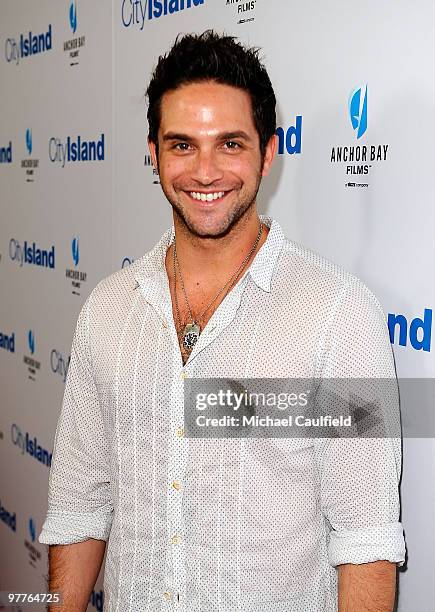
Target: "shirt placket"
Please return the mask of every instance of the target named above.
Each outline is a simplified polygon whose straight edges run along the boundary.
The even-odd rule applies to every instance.
[[[170,336],[172,349],[172,372],[169,399],[169,430],[167,476],[166,482],[167,494],[167,509],[165,585],[162,594],[162,609],[174,610],[186,612],[189,608],[186,598],[187,581],[186,562],[185,522],[183,511],[183,492],[188,456],[188,441],[185,437],[184,420],[184,382],[186,378],[193,376],[195,361],[198,355],[219,337],[226,327],[233,322],[249,277],[245,274],[216,311],[193,349],[188,361],[183,365],[175,325],[173,320],[171,299],[167,279],[162,274],[155,278],[143,293],[161,318],[163,327]]]
[[[173,338],[173,373],[170,395],[170,414],[168,452],[167,490],[167,558],[166,568],[169,587],[165,597],[173,610],[186,611],[186,557],[185,528],[183,512],[183,492],[188,448],[184,433],[184,409],[183,400],[184,380],[187,376],[187,369],[182,364],[176,334]]]

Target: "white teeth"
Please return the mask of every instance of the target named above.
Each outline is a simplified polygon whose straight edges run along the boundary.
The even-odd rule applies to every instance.
[[[221,192],[208,193],[194,192],[190,192],[191,197],[197,200],[210,202],[219,198],[223,197],[225,193],[224,191],[219,191]]]

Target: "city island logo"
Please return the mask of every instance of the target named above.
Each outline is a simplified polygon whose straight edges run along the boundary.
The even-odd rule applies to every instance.
[[[102,132],[98,140],[84,140],[81,135],[75,137],[67,136],[65,143],[58,137],[52,137],[49,141],[49,158],[51,162],[61,164],[63,169],[66,163],[98,161],[104,161],[105,157],[105,136]]]
[[[134,262],[134,258],[127,256],[125,256],[122,261],[121,268],[122,269],[129,266]]]
[[[11,164],[12,162],[12,141],[9,141],[8,145],[0,146],[0,164]]]
[[[38,440],[35,435],[32,439],[30,432],[23,433],[19,426],[14,422],[11,427],[11,438],[12,444],[18,447],[21,451],[22,455],[27,454],[39,462],[47,467],[51,467],[52,456],[52,452],[51,452],[40,445]]]
[[[71,279],[72,290],[72,294],[75,295],[80,296],[80,290],[82,282],[86,282],[87,278],[87,273],[83,271],[79,271],[77,268],[80,259],[79,244],[79,237],[74,237],[71,242],[71,252],[72,260],[74,264],[74,268],[67,268],[65,275],[67,279]]]
[[[7,334],[1,331],[0,332],[0,348],[1,348],[11,353],[15,353],[15,331],[11,332]]]
[[[35,173],[39,166],[39,159],[31,158],[31,156],[33,149],[33,143],[32,132],[30,128],[27,128],[25,134],[25,143],[28,157],[21,160],[21,167],[25,170],[25,174],[26,182],[34,182],[35,178]]]
[[[375,164],[387,161],[389,146],[388,144],[357,144],[355,145],[333,146],[331,150],[330,162],[334,164],[341,164],[345,166],[345,172],[347,181],[344,187],[369,188],[369,182],[352,182],[348,180],[351,176],[368,176]],[[348,107],[349,123],[358,142],[366,134],[368,127],[368,84],[352,89],[349,99]]]
[[[29,329],[27,334],[28,348],[30,354],[24,355],[23,360],[24,364],[27,366],[28,374],[28,378],[34,382],[36,381],[36,372],[40,370],[41,364],[40,362],[36,360],[33,356],[35,352],[35,336],[33,330]]]
[[[28,523],[28,532],[30,536],[30,541],[25,538],[24,543],[29,555],[29,563],[32,567],[36,568],[38,563],[41,558],[41,554],[39,550],[34,546],[36,539],[36,527],[34,519],[30,516]]]
[[[52,373],[57,375],[61,377],[63,382],[65,383],[71,358],[71,354],[67,357],[62,354],[61,352],[56,349],[52,349],[50,356],[50,362]]]
[[[243,0],[226,0],[226,6],[233,5],[236,12],[236,19],[237,24],[242,24],[252,22],[255,20],[254,11],[256,7],[256,0],[245,1]]]
[[[22,245],[16,238],[11,238],[9,244],[9,258],[21,267],[25,264],[48,268],[55,269],[55,247],[53,244],[50,249],[42,249],[34,242],[29,244],[26,239]]]
[[[5,42],[5,58],[8,63],[14,62],[17,66],[21,59],[52,50],[52,25],[49,24],[47,31],[39,34],[34,34],[30,31],[25,35],[20,33],[18,40],[14,38],[7,38]]]
[[[16,532],[16,512],[10,512],[12,511],[6,509],[2,504],[1,499],[0,502],[0,520],[10,529],[14,532]]]
[[[124,27],[129,27],[138,26],[139,30],[143,30],[145,22],[161,18],[162,16],[171,15],[187,9],[197,7],[204,4],[205,0],[121,0],[121,20]]]
[[[63,46],[63,51],[67,53],[70,64],[70,66],[75,66],[79,64],[79,52],[85,45],[85,35],[74,37],[68,40],[64,41]],[[72,1],[69,8],[68,19],[69,17],[69,25],[73,35],[76,33],[77,27],[77,5],[75,1]]]

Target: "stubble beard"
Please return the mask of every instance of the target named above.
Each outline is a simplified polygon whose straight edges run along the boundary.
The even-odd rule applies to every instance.
[[[236,202],[221,221],[218,226],[212,230],[205,230],[198,225],[195,221],[190,218],[189,214],[181,204],[180,197],[174,199],[173,194],[169,194],[161,184],[162,189],[173,210],[174,214],[192,237],[201,238],[221,238],[227,235],[249,212],[256,200],[261,181],[261,173],[258,173],[255,190],[251,194],[247,194],[245,198],[240,199],[240,191]]]

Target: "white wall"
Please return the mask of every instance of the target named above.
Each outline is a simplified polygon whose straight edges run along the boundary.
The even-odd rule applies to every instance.
[[[130,1],[75,1],[71,26],[70,0],[4,1],[0,8],[0,149],[12,144],[12,163],[0,162],[0,334],[14,334],[14,353],[0,346],[0,418],[0,505],[16,519],[16,531],[0,519],[0,590],[44,591],[46,568],[46,549],[31,537],[39,534],[46,508],[48,468],[19,445],[26,433],[50,453],[64,387],[63,362],[67,363],[75,320],[86,297],[99,280],[121,266],[125,257],[136,258],[151,248],[171,221],[170,210],[151,167],[145,165],[147,127],[144,94],[151,69],[179,32],[200,32],[209,27],[235,35],[261,48],[278,97],[278,122],[285,132],[302,117],[301,153],[279,155],[274,170],[262,187],[260,209],[278,218],[288,236],[309,246],[355,273],[376,293],[387,313],[402,314],[408,321],[431,314],[435,298],[433,229],[435,184],[432,180],[433,159],[435,83],[431,76],[435,44],[432,32],[435,10],[430,0],[421,0],[418,7],[409,1],[366,3],[334,0],[330,3],[283,1],[228,2],[224,0],[196,0],[197,6],[135,24]],[[405,440],[402,500],[409,559],[400,576],[399,611],[428,610],[435,595],[432,573],[435,545],[433,521],[435,506],[435,442],[430,439]],[[428,350],[417,349],[418,342],[398,345],[398,329],[393,347],[400,377],[433,377],[434,361],[429,339],[432,324],[427,317],[424,334]],[[50,161],[69,137],[97,141],[104,134],[104,160],[83,162]],[[380,147],[382,159],[369,162],[368,175],[347,174],[347,167],[357,163],[331,162],[332,147]],[[55,269],[20,263],[10,258],[20,253],[12,239],[55,250]],[[348,102],[352,90],[367,87],[367,130],[359,139],[350,122]],[[15,59],[20,35],[47,33],[51,23],[51,50]],[[64,50],[64,42],[79,39],[76,57]],[[81,272],[80,288],[73,286],[66,270]],[[101,575],[91,608],[101,609]],[[41,364],[34,376],[23,359],[33,358]],[[70,242],[78,237],[79,259],[75,265]],[[136,9],[152,6],[156,12],[159,3],[141,0]],[[21,164],[36,159],[33,177]],[[26,129],[31,130],[32,153],[26,149]],[[33,332],[34,354],[29,349],[28,330]],[[408,404],[402,410],[410,412],[419,408]],[[345,186],[352,181],[366,186]]]

